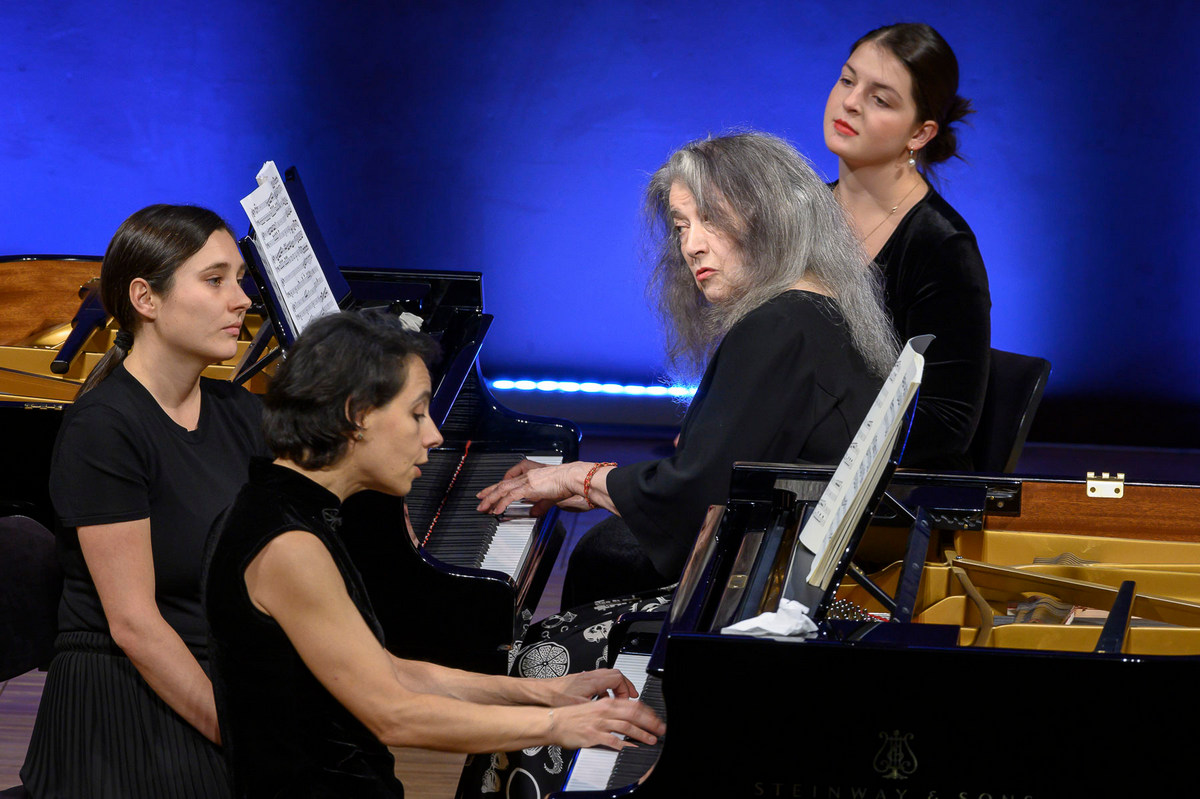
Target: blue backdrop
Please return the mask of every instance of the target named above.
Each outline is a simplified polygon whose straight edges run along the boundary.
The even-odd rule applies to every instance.
[[[5,121],[0,127],[0,253],[100,253],[124,216],[151,202],[193,202],[214,207],[241,229],[246,225],[239,204],[264,159],[299,167],[334,257],[343,265],[470,269],[484,272],[487,306],[498,317],[482,356],[485,374],[654,382],[661,371],[661,337],[644,297],[638,210],[644,181],[676,145],[738,125],[767,130],[790,139],[828,175],[836,169],[820,137],[823,103],[853,40],[872,27],[901,19],[929,21],[959,54],[963,93],[979,110],[960,138],[967,161],[944,169],[941,189],[977,232],[992,284],[994,346],[1050,357],[1055,369],[1035,438],[1200,446],[1197,298],[1200,274],[1189,262],[1200,237],[1200,156],[1191,138],[1198,122],[1195,5],[1013,2],[1000,6],[912,0],[901,7],[865,2],[355,2],[92,2],[49,0],[0,6],[6,45],[0,76]]]

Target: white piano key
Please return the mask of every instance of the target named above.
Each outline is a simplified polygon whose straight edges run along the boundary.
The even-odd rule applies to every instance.
[[[505,520],[500,523],[482,562],[482,568],[501,571],[515,577],[520,573],[531,540],[534,527],[537,520],[534,516],[529,518]]]
[[[604,790],[615,766],[618,752],[614,750],[598,748],[580,749],[575,758],[563,790],[567,791]],[[646,671],[650,656],[646,654],[620,653],[613,667],[621,671],[633,684],[640,694],[644,688],[647,676]]]
[[[507,519],[501,521],[481,564],[481,568],[501,571],[515,578],[521,573],[532,539],[533,530],[538,517]],[[526,459],[547,465],[558,465],[562,463],[562,455],[527,455]],[[531,503],[517,502],[510,507],[514,513],[532,507]]]

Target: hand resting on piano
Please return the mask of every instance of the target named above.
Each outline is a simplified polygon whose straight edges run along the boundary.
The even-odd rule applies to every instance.
[[[537,701],[531,703],[555,708],[549,714],[552,724],[548,738],[567,748],[583,748],[597,746],[618,750],[635,745],[635,741],[652,746],[665,731],[665,726],[647,705],[631,701],[638,697],[638,691],[625,675],[614,669],[597,670],[548,679],[527,679],[525,687],[534,692]],[[634,740],[622,739],[621,734]]]
[[[480,499],[479,512],[500,515],[514,502],[523,501],[534,503],[530,512],[534,515],[541,515],[554,506],[573,511],[587,511],[598,507],[618,513],[607,492],[606,476],[616,464],[599,464],[580,461],[556,465],[548,465],[525,459],[508,470],[501,482],[484,489],[476,496]]]

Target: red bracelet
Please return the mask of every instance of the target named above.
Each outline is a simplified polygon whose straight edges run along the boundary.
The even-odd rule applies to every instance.
[[[618,465],[614,462],[601,462],[593,465],[585,478],[583,485],[583,497],[587,503],[589,509],[596,509],[598,506],[590,500],[589,494],[591,486],[591,481],[599,469],[605,467],[615,467]]]

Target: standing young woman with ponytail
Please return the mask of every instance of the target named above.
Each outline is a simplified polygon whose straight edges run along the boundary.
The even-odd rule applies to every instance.
[[[824,121],[825,144],[838,158],[838,180],[833,190],[867,253],[883,271],[887,304],[900,340],[927,333],[938,336],[927,351],[921,395],[902,465],[930,468],[972,469],[968,448],[979,419],[987,383],[990,348],[990,297],[986,272],[973,232],[959,214],[930,186],[926,178],[934,166],[958,155],[954,125],[972,111],[969,101],[957,95],[959,71],[955,55],[943,38],[927,24],[902,23],[873,30],[855,42],[828,99]]]
[[[206,626],[200,603],[202,553],[210,526],[247,478],[250,456],[263,453],[260,402],[239,386],[200,377],[206,366],[233,357],[249,300],[239,286],[245,267],[229,227],[215,213],[198,207],[154,205],[135,213],[120,226],[106,252],[101,271],[101,301],[120,326],[115,345],[96,368],[65,417],[55,449],[49,486],[59,524],[59,549],[65,573],[56,655],[51,664],[21,779],[32,797],[226,797],[230,791],[221,752],[212,685],[207,674]]]

